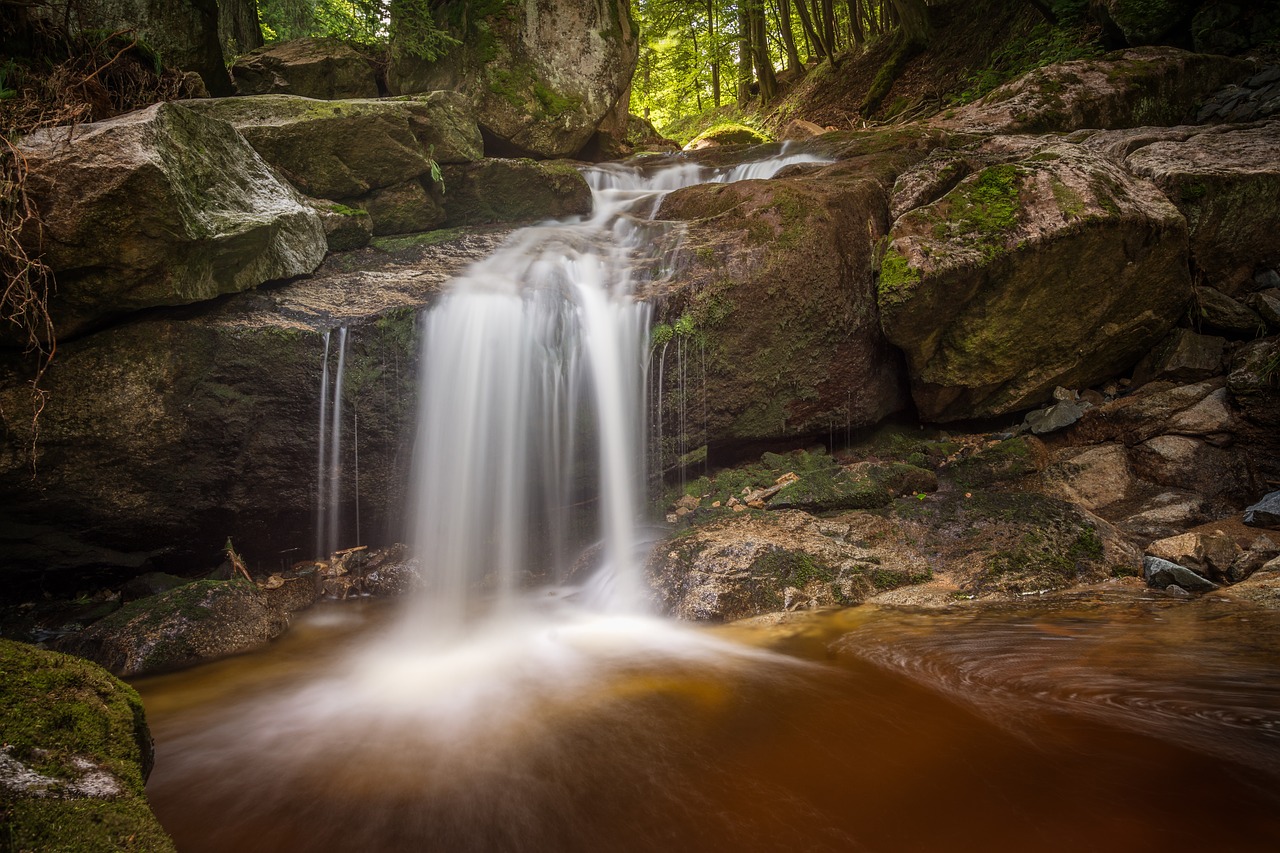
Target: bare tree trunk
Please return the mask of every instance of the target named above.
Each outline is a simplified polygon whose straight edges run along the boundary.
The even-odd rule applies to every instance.
[[[862,0],[846,0],[849,17],[849,27],[852,40],[855,45],[860,47],[865,43],[866,37],[861,16],[861,10]]]
[[[752,57],[760,90],[761,106],[767,105],[776,99],[777,83],[772,61],[769,57],[765,11],[762,0],[746,0],[749,11]]]
[[[792,26],[792,0],[779,0],[778,6],[779,20],[779,26],[787,58],[788,70],[793,73],[799,73],[802,67],[795,42]]]
[[[825,57],[823,46],[814,28],[807,4],[807,0],[797,0],[796,8],[799,13],[803,30],[809,45],[810,54],[820,59]]]
[[[745,2],[738,2],[738,64],[737,99],[740,107],[745,107],[750,100],[750,86],[752,78],[752,57],[748,10]]]
[[[707,20],[708,18],[709,48],[711,55],[710,70],[714,104],[717,108],[721,106],[719,51],[719,45],[716,37],[714,0],[706,0]]]

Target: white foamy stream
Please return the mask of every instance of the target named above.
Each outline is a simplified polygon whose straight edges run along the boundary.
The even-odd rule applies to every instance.
[[[652,252],[666,226],[651,220],[666,193],[693,184],[770,177],[789,165],[820,161],[814,154],[784,154],[720,171],[686,162],[649,171],[618,165],[591,167],[585,173],[595,201],[592,215],[523,229],[491,256],[454,281],[448,294],[425,317],[413,539],[425,581],[417,621],[450,637],[483,601],[508,612],[527,576],[565,570],[574,550],[574,507],[598,502],[604,573],[591,606],[597,610],[632,613],[642,611],[636,535],[644,474],[649,306],[634,299],[637,267],[654,268]]]

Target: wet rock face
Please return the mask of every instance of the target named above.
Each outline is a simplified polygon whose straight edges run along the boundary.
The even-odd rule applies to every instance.
[[[264,282],[312,272],[324,257],[326,244],[319,217],[227,124],[174,104],[161,104],[102,122],[39,131],[24,138],[20,149],[29,166],[27,190],[41,212],[44,230],[21,235],[32,253],[40,247],[57,278],[56,296],[49,301],[57,336],[64,340],[104,321],[141,308],[192,303],[251,288]]]
[[[664,433],[690,449],[705,443],[717,447],[754,440],[809,435],[873,424],[905,404],[900,360],[884,339],[877,321],[872,268],[873,239],[886,229],[887,199],[883,185],[875,179],[839,172],[829,175],[690,187],[666,198],[658,217],[688,222],[681,248],[682,266],[672,281],[658,286],[652,361],[663,371]],[[688,414],[683,435],[676,419],[682,407]]]
[[[174,846],[147,805],[144,784],[153,764],[152,742],[138,693],[94,664],[79,658],[0,639],[0,807],[7,846],[15,850],[136,850],[148,853],[172,853]]]
[[[1172,125],[1193,119],[1203,100],[1221,86],[1245,79],[1254,72],[1250,63],[1218,56],[1195,54],[1169,47],[1143,47],[1118,52],[1096,59],[1080,60],[1042,67],[1002,86],[973,104],[948,111],[930,123],[946,129],[991,133],[1064,132],[1090,128],[1130,128],[1154,125]]]
[[[968,152],[941,152],[898,181],[915,206],[894,222],[880,266],[878,293],[881,322],[887,338],[906,353],[914,400],[924,420],[941,421],[1007,414],[1048,400],[1055,386],[1086,387],[1127,369],[1172,327],[1192,293],[1186,266],[1186,223],[1176,209],[1151,183],[1137,180],[1101,156],[1069,144],[1010,137],[992,140]]]
[[[396,52],[388,72],[388,85],[395,94],[448,89],[462,93],[474,110],[480,125],[499,148],[493,152],[505,156],[564,157],[574,155],[585,146],[628,89],[638,56],[637,37],[626,0],[541,0],[516,4],[505,4],[475,20],[448,20],[449,25],[467,28],[463,44],[433,63]]]
[[[231,69],[236,91],[239,95],[289,94],[318,99],[373,98],[379,94],[373,68],[360,54],[344,43],[333,39],[306,38],[292,40],[258,48],[237,58]]]
[[[1189,221],[1192,261],[1207,283],[1230,296],[1252,289],[1256,269],[1280,265],[1280,249],[1274,236],[1280,228],[1280,211],[1272,201],[1280,195],[1280,122],[1274,121],[1255,127],[1199,133],[1183,141],[1160,141],[1138,148],[1125,161],[1130,172],[1154,181]],[[1261,324],[1253,317],[1253,331]],[[1248,326],[1249,319],[1239,321]]]
[[[215,564],[229,534],[254,570],[272,571],[312,553],[324,330],[350,326],[344,387],[344,462],[341,487],[344,546],[349,545],[358,494],[364,540],[374,543],[398,538],[416,414],[417,311],[432,300],[445,279],[492,250],[503,234],[446,232],[396,240],[333,258],[312,279],[232,298],[225,303],[147,318],[64,344],[42,384],[50,393],[33,443],[27,373],[17,368],[0,372],[0,403],[10,418],[0,435],[0,517],[5,538],[6,596],[94,581],[102,584],[155,567],[182,570]],[[331,337],[331,369],[336,363],[337,333]],[[354,453],[358,436],[358,476]]]
[[[482,156],[480,131],[459,97],[446,91],[391,100],[362,99],[323,101],[289,95],[277,95],[189,102],[191,107],[230,122],[269,163],[306,195],[340,202],[371,214],[373,233],[381,235],[430,230],[443,222],[443,189],[433,165],[473,162]]]

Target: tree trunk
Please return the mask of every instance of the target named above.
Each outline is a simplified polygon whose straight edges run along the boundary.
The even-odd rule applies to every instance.
[[[738,2],[738,64],[737,99],[740,107],[745,107],[750,100],[750,85],[752,78],[752,57],[748,10],[745,2]]]
[[[787,57],[788,70],[794,74],[798,74],[802,68],[797,49],[792,28],[791,6],[792,0],[779,0],[778,8],[779,16],[779,25],[782,38]]]
[[[811,16],[806,0],[798,0],[796,8],[800,15],[802,26],[807,36],[812,42],[815,54],[821,59],[829,56],[826,50],[826,46],[819,36]]]
[[[755,69],[760,91],[761,105],[766,105],[775,100],[777,92],[777,81],[768,50],[766,19],[763,0],[747,0],[749,11],[752,59]]]
[[[716,37],[714,0],[707,0],[706,5],[708,25],[708,41],[711,58],[710,65],[711,82],[713,93],[713,101],[716,108],[721,106],[719,51],[719,44]]]

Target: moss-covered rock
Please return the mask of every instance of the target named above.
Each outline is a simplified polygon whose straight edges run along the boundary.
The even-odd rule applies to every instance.
[[[236,58],[230,70],[239,95],[287,94],[319,99],[376,98],[379,92],[372,64],[348,45],[338,39],[318,38],[300,38],[260,47]]]
[[[1147,125],[1170,125],[1192,120],[1203,99],[1225,84],[1246,78],[1253,71],[1250,63],[1220,56],[1195,54],[1169,47],[1148,47],[1119,51],[1102,57],[1044,66],[1002,86],[972,104],[949,111],[930,123],[946,129],[993,133],[1066,132],[1083,129],[1129,128]]]
[[[447,89],[462,93],[496,148],[490,153],[506,156],[567,157],[582,149],[628,91],[638,54],[636,33],[626,0],[584,3],[573,0],[542,0],[536,3],[493,2],[445,13],[444,21],[461,43],[434,62],[416,58],[407,50],[393,50],[386,81],[393,92],[408,93]]]
[[[117,675],[127,677],[180,668],[199,662],[251,650],[282,634],[290,624],[287,610],[272,606],[272,600],[245,580],[220,581],[209,580],[192,582],[130,603],[80,632],[57,640],[57,649],[92,660]]]
[[[169,853],[175,848],[146,803],[144,784],[152,763],[152,745],[139,694],[89,661],[0,639],[0,822],[4,850],[103,853],[122,850]]]
[[[188,107],[231,123],[266,161],[308,196],[338,200],[357,198],[373,190],[431,176],[432,160],[442,164],[470,162],[482,157],[482,141],[475,121],[462,99],[452,92],[433,92],[423,95],[388,99],[318,100],[291,95],[272,95],[184,102]]]
[[[1185,219],[1152,184],[1134,178],[1102,156],[1067,143],[1013,137],[998,139],[958,153],[943,152],[919,168],[940,175],[939,161],[955,164],[959,182],[933,181],[942,196],[897,218],[882,256],[878,295],[881,321],[887,338],[906,353],[914,398],[924,420],[941,421],[1008,414],[1048,400],[1055,387],[1086,387],[1129,368],[1172,327],[1190,297]],[[917,203],[930,198],[905,176]]]
[[[1125,163],[1133,173],[1153,180],[1185,216],[1189,225],[1192,260],[1205,282],[1232,296],[1252,287],[1256,268],[1280,266],[1280,207],[1273,202],[1280,197],[1280,120],[1258,126],[1243,128],[1212,128],[1181,141],[1160,141],[1139,148],[1127,157]]]
[[[864,462],[805,473],[795,482],[788,485],[769,500],[769,509],[799,509],[811,512],[823,512],[853,509],[869,509],[888,505],[894,498],[904,494],[935,492],[938,486],[937,478],[934,472],[904,463],[877,464]]]
[[[765,143],[771,141],[767,136],[758,130],[741,124],[730,123],[728,124],[718,124],[704,131],[691,140],[686,147],[691,150],[728,145],[752,145]]]
[[[569,163],[555,162],[540,163],[527,159],[506,159],[491,158],[472,164],[447,167],[444,173],[446,191],[443,197],[446,226],[522,222],[589,214],[592,208],[591,191],[581,173]]]
[[[373,234],[379,236],[427,232],[437,228],[445,222],[445,211],[438,198],[438,192],[429,191],[420,180],[410,180],[399,184],[375,189],[351,202],[359,208],[368,210]]]
[[[683,257],[676,276],[654,290],[659,328],[672,332],[664,340],[655,334],[654,362],[666,371],[662,381],[663,433],[673,446],[664,450],[664,461],[675,447],[708,444],[713,450],[745,441],[832,433],[872,424],[904,405],[901,364],[878,328],[872,272],[875,241],[888,228],[885,176],[924,152],[859,155],[815,173],[783,179],[702,185],[677,191],[665,199],[658,217],[689,223],[681,233]],[[686,417],[682,434],[678,416],[681,411],[697,413]]]
[[[320,219],[268,166],[229,125],[169,102],[100,122],[42,130],[24,137],[19,150],[29,168],[25,189],[42,214],[21,237],[33,256],[39,248],[56,275],[57,287],[48,304],[59,340],[68,338],[96,324],[145,307],[188,304],[251,288],[261,283],[312,272],[323,258],[326,246]]]
[[[930,579],[929,564],[919,555],[897,552],[887,545],[893,535],[882,519],[865,515],[822,521],[799,511],[773,513],[745,512],[692,529],[687,534],[656,545],[646,566],[654,602],[662,612],[684,619],[699,621],[728,621],[785,609],[852,605],[877,592]]]
[[[308,203],[315,209],[321,218],[329,251],[334,252],[348,251],[368,245],[373,235],[372,220],[367,210],[322,199],[308,199]]]

